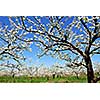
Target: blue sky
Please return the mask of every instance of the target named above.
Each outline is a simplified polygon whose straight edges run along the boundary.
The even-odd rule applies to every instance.
[[[53,58],[50,56],[44,56],[39,59],[37,56],[37,55],[39,52],[39,48],[37,47],[33,44],[32,46],[31,44],[32,52],[25,51],[24,53],[27,58],[26,63],[29,67],[30,66],[34,65],[38,67],[39,65],[43,64],[47,67],[49,67],[53,65],[54,63],[58,63],[63,64],[65,63],[65,61],[56,59],[57,58]],[[0,21],[1,25],[2,23],[9,24],[8,18],[4,16],[0,16]],[[92,57],[92,60],[98,62],[100,62],[100,55],[96,55]]]
[[[27,58],[26,63],[27,63],[29,67],[30,64],[30,66],[34,65],[38,67],[43,64],[47,67],[51,67],[54,63],[58,63],[63,64],[65,63],[65,61],[59,60],[55,58],[50,57],[52,56],[47,56],[45,55],[40,58],[38,58],[37,54],[39,54],[39,49],[40,48],[36,47],[33,43],[31,47],[32,48],[32,52],[25,51],[24,53]]]

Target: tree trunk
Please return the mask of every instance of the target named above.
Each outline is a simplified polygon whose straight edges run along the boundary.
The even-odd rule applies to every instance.
[[[15,74],[13,74],[12,77],[15,78]]]
[[[76,78],[79,79],[79,73],[76,73]]]
[[[87,71],[87,77],[88,83],[94,83],[94,73],[91,60],[89,56],[85,59],[85,60]]]

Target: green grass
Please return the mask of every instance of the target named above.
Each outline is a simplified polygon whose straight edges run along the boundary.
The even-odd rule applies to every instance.
[[[87,81],[86,76],[83,76],[79,77],[79,79],[75,76],[71,76],[63,77],[59,78],[61,77],[55,78],[53,79],[51,76],[48,80],[47,77],[32,77],[32,78],[25,76],[16,77],[14,78],[10,76],[0,76],[0,83],[86,83]]]

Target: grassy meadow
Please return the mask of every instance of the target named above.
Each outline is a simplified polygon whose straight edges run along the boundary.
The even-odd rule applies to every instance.
[[[54,78],[50,77],[49,78],[47,77],[34,77],[22,76],[18,77],[6,76],[0,76],[0,83],[86,83],[87,81],[86,76],[81,76],[78,78],[75,76],[59,77]]]

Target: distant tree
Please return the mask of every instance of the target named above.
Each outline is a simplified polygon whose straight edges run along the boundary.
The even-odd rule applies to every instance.
[[[60,76],[60,79],[62,75],[63,76],[65,68],[63,67],[65,66],[58,64],[60,63],[56,63],[52,65],[51,69],[52,73],[52,77],[55,78],[57,77],[58,79]]]
[[[12,76],[12,78],[14,78],[16,74],[17,75],[18,73],[17,72],[20,71],[20,70],[22,66],[18,63],[16,64],[10,63],[8,60],[7,63],[4,62],[4,63],[0,64],[1,67],[3,68],[5,68],[4,70],[5,70],[5,72],[8,71],[8,72]],[[7,70],[6,69],[7,69]]]
[[[100,62],[94,62],[93,65],[95,72],[95,74],[98,76],[96,77],[100,76]]]
[[[37,72],[38,68],[36,67],[28,67],[27,70],[30,77],[33,77],[36,72]]]
[[[80,63],[78,55],[76,58],[70,59],[71,60],[64,65],[67,66],[67,67],[70,73],[71,71],[71,74],[75,74],[75,76],[79,79],[80,74],[83,72],[85,73],[86,68],[85,70],[85,65],[82,60]]]
[[[79,62],[79,65],[83,63],[85,68],[87,69],[87,77],[88,83],[91,83],[96,82],[100,80],[100,77],[96,77],[94,74],[94,71],[92,61],[91,59],[93,55],[98,54],[100,54],[100,17],[98,16],[58,16],[22,16],[20,17],[9,17],[9,19],[12,25],[17,29],[22,31],[22,35],[26,35],[30,34],[32,38],[28,38],[27,40],[21,39],[23,41],[28,41],[30,42],[35,41],[37,45],[41,49],[42,53],[40,56],[40,57],[46,54],[46,55],[50,55],[54,57],[57,57],[64,60],[69,61],[74,58],[77,57]],[[14,35],[18,38],[20,38],[20,34],[19,36]],[[78,64],[77,62],[76,64]]]

